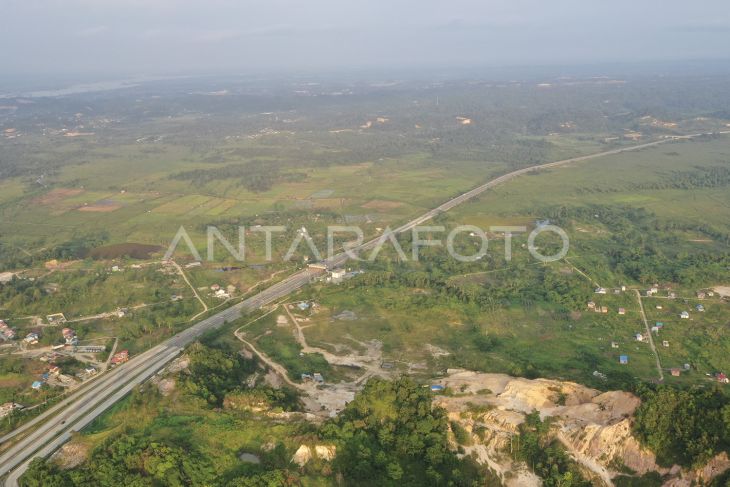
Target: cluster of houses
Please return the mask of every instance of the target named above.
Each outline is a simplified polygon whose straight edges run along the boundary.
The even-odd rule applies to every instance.
[[[609,308],[606,306],[600,306],[590,300],[587,304],[587,308],[597,313],[607,314],[609,312]],[[620,306],[617,311],[619,315],[626,315],[626,309]]]
[[[16,336],[15,331],[8,326],[4,320],[0,320],[0,340],[5,341],[13,340]]]
[[[301,374],[301,378],[302,382],[312,382],[318,385],[320,385],[324,384],[324,380],[323,376],[319,373],[312,373],[314,374],[305,373]]]

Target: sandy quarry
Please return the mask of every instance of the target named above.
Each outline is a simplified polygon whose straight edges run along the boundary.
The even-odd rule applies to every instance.
[[[473,444],[465,449],[467,454],[475,454],[478,459],[500,474],[508,487],[538,486],[541,482],[523,465],[514,464],[508,454],[511,439],[524,419],[525,414],[538,409],[542,418],[553,417],[555,436],[596,485],[613,485],[612,478],[620,473],[612,469],[617,465],[623,464],[641,475],[649,471],[656,471],[670,476],[665,485],[671,487],[689,487],[701,480],[707,481],[730,468],[730,462],[725,454],[719,455],[704,468],[696,471],[683,471],[678,467],[667,469],[657,466],[654,454],[641,446],[631,431],[631,417],[641,402],[635,395],[621,391],[602,392],[575,383],[543,379],[532,380],[499,374],[489,374],[457,369],[449,369],[446,377],[437,382],[453,390],[453,396],[437,396],[434,402],[447,410],[450,420],[459,422],[467,431],[472,432],[478,427],[486,428],[484,440],[472,433]],[[472,405],[486,406],[476,411]]]

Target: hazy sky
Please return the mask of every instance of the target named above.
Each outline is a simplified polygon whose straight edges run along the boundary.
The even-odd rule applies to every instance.
[[[626,61],[703,59],[730,59],[730,4],[725,0],[257,0],[0,0],[0,73],[110,73],[147,74],[222,70],[242,72],[270,69],[393,67],[567,64]]]

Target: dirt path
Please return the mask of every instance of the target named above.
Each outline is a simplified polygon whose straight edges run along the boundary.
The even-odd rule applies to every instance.
[[[362,369],[366,372],[354,383],[358,384],[367,378],[374,375],[382,375],[380,368],[380,356],[374,354],[362,355],[349,354],[344,356],[335,355],[328,351],[317,347],[312,347],[308,345],[302,328],[298,321],[293,315],[289,309],[289,304],[284,304],[283,307],[289,319],[295,327],[295,338],[302,348],[302,353],[317,353],[322,355],[329,364],[338,365],[351,367],[354,366]]]
[[[655,357],[658,374],[658,378],[659,382],[664,382],[664,376],[659,356],[655,346],[653,338],[645,312],[641,295],[640,290],[634,289],[639,305],[640,314],[645,326],[648,337],[649,344],[652,351]]]
[[[209,309],[207,305],[204,301],[199,295],[195,288],[188,279],[183,270],[181,266],[171,259],[169,262],[176,268],[178,272],[184,280],[188,285],[196,297],[203,307],[203,311],[202,311],[191,318],[189,321],[193,321],[202,315],[206,313]]]
[[[119,340],[115,336],[115,341],[107,359],[107,360],[104,365],[103,370],[107,370],[110,366],[111,360],[116,352]]]
[[[566,258],[562,259],[569,265],[579,274],[585,278],[590,282],[597,288],[602,287],[599,283],[588,275],[583,271],[576,266]]]

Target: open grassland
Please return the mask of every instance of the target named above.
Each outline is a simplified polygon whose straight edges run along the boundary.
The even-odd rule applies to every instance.
[[[705,188],[677,189],[654,189],[637,186],[641,184],[669,182],[673,173],[687,171],[697,168],[730,168],[730,136],[721,136],[716,139],[675,142],[655,147],[600,158],[542,171],[519,178],[484,194],[477,199],[454,210],[453,219],[484,226],[502,222],[512,216],[539,218],[545,208],[554,206],[611,205],[624,205],[644,208],[666,219],[707,223],[727,227],[730,220],[730,193],[725,186]]]

